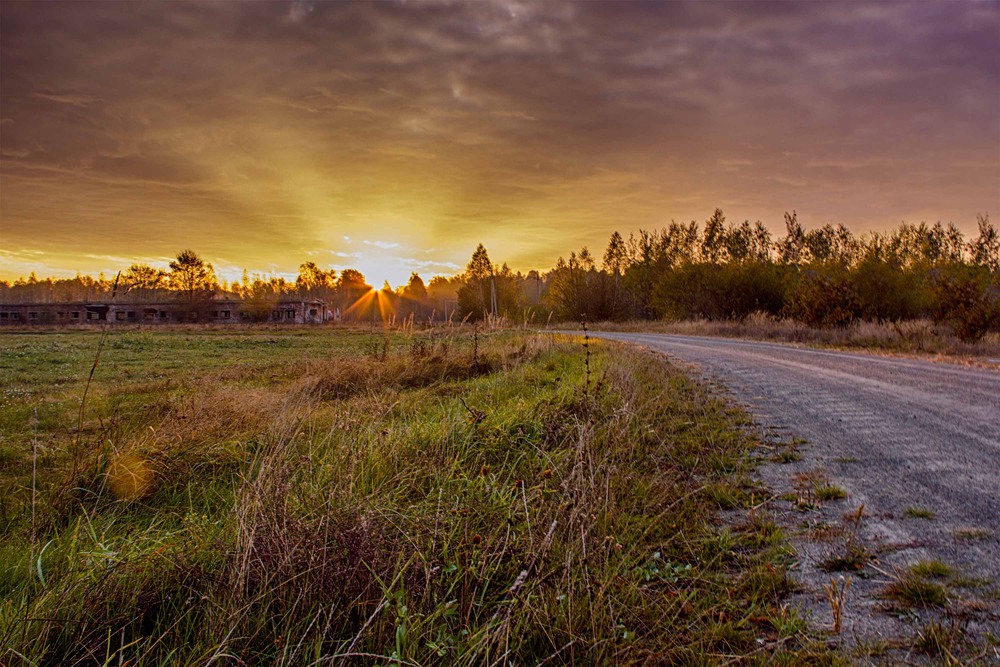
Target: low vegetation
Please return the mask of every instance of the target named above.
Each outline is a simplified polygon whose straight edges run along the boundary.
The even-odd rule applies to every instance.
[[[841,538],[833,549],[819,564],[820,568],[827,572],[861,572],[875,556],[865,544],[860,535],[861,522],[865,515],[863,503],[856,509],[843,514],[839,530],[831,531]]]
[[[785,214],[786,236],[774,239],[762,222],[729,223],[718,208],[703,225],[674,223],[661,230],[641,231],[626,241],[617,232],[610,238],[600,271],[587,247],[572,253],[548,275],[549,301],[557,319],[575,319],[585,313],[590,319],[615,321],[660,320],[683,323],[710,322],[710,326],[739,331],[748,318],[787,322],[784,327],[814,332],[836,332],[861,324],[875,324],[875,331],[889,331],[902,347],[937,346],[939,337],[970,345],[1000,331],[1000,240],[988,217],[978,217],[979,236],[967,241],[954,225],[902,225],[893,231],[856,237],[846,227],[829,225],[805,231],[794,212]]]
[[[0,352],[4,465],[0,574],[0,662],[14,665],[317,664],[835,664],[839,659],[811,641],[801,620],[781,601],[793,585],[787,574],[788,547],[778,526],[756,509],[760,491],[749,481],[751,439],[741,427],[746,419],[662,359],[639,351],[558,337],[452,328],[405,335],[321,330],[167,330],[110,334],[82,410],[80,401],[100,332],[10,334]]]
[[[938,561],[918,563],[900,572],[895,580],[886,585],[882,592],[884,597],[902,607],[943,607],[947,605],[949,595],[947,583],[940,580],[949,577],[953,570]]]
[[[989,539],[991,532],[987,530],[979,528],[959,528],[954,531],[954,536],[956,540],[963,541],[979,541]]]
[[[848,497],[848,492],[840,486],[832,484],[824,484],[815,489],[816,498],[820,501],[831,501],[844,499]]]
[[[740,321],[695,319],[691,320],[647,322],[600,322],[593,325],[594,330],[648,332],[696,336],[713,336],[789,343],[824,348],[856,350],[878,350],[893,353],[920,355],[945,355],[955,357],[1000,357],[1000,332],[987,333],[976,342],[962,341],[947,327],[936,323],[929,319],[920,319],[899,323],[879,323],[860,320],[841,327],[810,327],[791,318],[755,313]]]
[[[954,622],[946,623],[939,620],[928,623],[922,627],[915,637],[912,648],[919,653],[927,655],[941,659],[944,665],[954,666],[963,665],[960,649],[967,641],[961,626]]]
[[[910,571],[913,575],[927,579],[946,579],[952,577],[955,573],[954,569],[939,560],[935,560],[920,561],[911,567]]]
[[[922,507],[910,506],[905,509],[904,512],[905,516],[911,518],[928,520],[932,520],[936,518],[936,513],[931,509]]]

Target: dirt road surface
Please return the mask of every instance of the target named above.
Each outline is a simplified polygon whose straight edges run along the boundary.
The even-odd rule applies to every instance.
[[[753,416],[773,444],[796,437],[807,441],[796,448],[797,462],[763,464],[760,474],[777,495],[785,494],[786,502],[775,500],[774,507],[792,533],[799,561],[793,571],[803,586],[814,619],[824,623],[830,619],[821,585],[832,576],[818,565],[843,546],[842,539],[816,539],[825,526],[844,528],[842,516],[864,503],[866,518],[860,531],[876,558],[855,579],[844,622],[857,640],[904,634],[928,621],[921,611],[902,611],[879,597],[886,584],[915,562],[938,559],[958,570],[957,585],[950,588],[955,607],[974,609],[966,628],[971,634],[1000,633],[996,601],[1000,570],[1000,370],[912,359],[813,349],[775,343],[656,334],[593,333],[594,336],[635,343],[695,366],[708,380],[723,385]],[[811,504],[786,500],[808,479],[824,478],[848,491],[846,500]]]

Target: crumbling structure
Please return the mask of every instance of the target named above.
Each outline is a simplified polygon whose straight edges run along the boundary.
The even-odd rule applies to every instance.
[[[101,324],[105,322],[119,324],[171,324],[192,323],[215,324],[263,322],[294,324],[323,323],[337,318],[324,300],[281,300],[272,304],[257,304],[236,299],[211,299],[191,302],[176,301],[162,302],[69,302],[0,304],[0,326]]]

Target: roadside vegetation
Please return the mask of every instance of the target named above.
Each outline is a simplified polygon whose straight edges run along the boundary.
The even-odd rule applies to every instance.
[[[978,218],[978,236],[967,240],[954,225],[901,225],[895,230],[856,237],[843,226],[826,225],[806,231],[793,213],[785,215],[785,237],[773,238],[763,223],[729,223],[719,208],[703,225],[673,223],[660,230],[642,231],[626,240],[617,232],[611,236],[600,270],[594,257],[586,247],[559,262],[549,277],[549,295],[556,319],[573,319],[585,312],[590,320],[631,321],[705,322],[743,334],[764,328],[774,335],[783,329],[789,335],[824,336],[814,332],[839,331],[862,323],[876,325],[867,344],[881,347],[887,330],[904,345],[920,349],[944,335],[969,345],[1000,331],[1000,238],[987,216]],[[863,329],[852,336],[832,335],[854,341],[866,337]],[[757,319],[747,330],[744,325],[749,318]]]
[[[662,333],[693,336],[709,336],[790,343],[823,348],[851,350],[867,350],[908,355],[931,355],[965,359],[971,361],[1000,358],[1000,332],[988,332],[975,342],[964,341],[958,338],[949,326],[925,319],[894,323],[884,323],[857,321],[842,327],[827,328],[811,327],[789,318],[772,316],[762,313],[756,313],[740,321],[728,320],[716,321],[703,319],[676,321],[636,322],[599,322],[591,325],[594,330],[646,333]]]
[[[0,353],[2,475],[0,585],[0,663],[13,665],[352,664],[839,664],[839,658],[809,636],[804,622],[782,602],[793,586],[786,569],[791,554],[778,527],[758,508],[765,493],[750,480],[752,439],[744,428],[746,418],[658,356],[608,343],[467,326],[402,333],[316,329],[172,329],[109,333],[81,412],[80,401],[101,335],[100,331],[6,333]]]

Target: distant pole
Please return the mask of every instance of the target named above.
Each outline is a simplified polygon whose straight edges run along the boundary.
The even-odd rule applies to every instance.
[[[492,315],[495,321],[497,317],[497,299],[495,285],[495,280],[491,275],[491,305]]]

